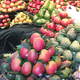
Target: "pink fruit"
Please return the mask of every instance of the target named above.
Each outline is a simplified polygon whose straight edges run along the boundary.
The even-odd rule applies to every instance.
[[[50,55],[48,51],[49,50],[43,49],[42,48],[40,55],[39,56],[39,60],[41,60],[45,62],[48,62],[49,61],[51,56]]]
[[[15,58],[11,60],[11,67],[12,71],[17,72],[19,72],[21,68],[20,66],[21,60],[19,58]]]
[[[30,62],[26,62],[22,65],[21,72],[21,73],[25,75],[29,75],[31,73],[32,67],[31,63]]]
[[[45,43],[43,39],[39,37],[37,38],[35,38],[33,42],[33,48],[37,50],[38,51],[42,50],[45,46]]]
[[[2,23],[0,23],[0,27],[4,26],[4,24]]]
[[[33,33],[30,38],[30,42],[33,43],[33,40],[36,38],[41,37],[39,33]]]
[[[12,2],[9,1],[5,1],[5,4],[8,5]]]
[[[49,64],[46,65],[46,70],[47,74],[49,74],[50,75],[55,73],[57,69],[57,64],[53,61],[49,61]]]
[[[33,63],[35,63],[38,58],[38,53],[33,49],[32,48],[29,52],[28,56],[28,60]]]
[[[8,26],[9,24],[8,23],[4,23],[4,26]]]
[[[2,20],[3,24],[4,23],[8,21],[5,19]]]
[[[8,18],[10,16],[6,14],[5,16],[4,14],[5,18]]]
[[[49,48],[48,51],[51,57],[52,56],[55,54],[55,48],[53,46]]]
[[[45,68],[43,64],[41,62],[37,62],[33,67],[33,69],[32,73],[38,76],[40,76],[45,72]]]
[[[28,49],[26,48],[21,48],[20,51],[20,56],[23,58],[27,58],[28,54]]]
[[[4,15],[0,15],[0,19],[3,19],[4,17]]]

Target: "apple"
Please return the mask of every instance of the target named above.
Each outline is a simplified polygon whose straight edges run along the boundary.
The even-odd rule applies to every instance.
[[[4,23],[4,26],[8,26],[9,24],[8,23]]]
[[[0,19],[4,19],[5,18],[4,15],[0,15]]]
[[[2,23],[0,23],[0,27],[4,26],[4,24]]]
[[[6,19],[7,18],[10,16],[7,14],[4,15]]]
[[[7,19],[3,19],[2,21],[3,23],[7,22]]]

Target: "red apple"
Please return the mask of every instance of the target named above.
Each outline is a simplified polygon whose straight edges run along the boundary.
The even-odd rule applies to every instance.
[[[26,58],[28,57],[28,49],[23,47],[23,48],[20,49],[20,56],[25,59]]]
[[[51,56],[49,53],[49,51],[45,49],[42,49],[40,55],[39,56],[39,60],[41,60],[45,62],[48,62],[50,60]]]
[[[49,48],[48,51],[51,57],[55,54],[55,48],[53,46]]]
[[[56,62],[53,61],[49,61],[49,64],[46,65],[46,70],[47,74],[52,75],[55,73],[56,73],[57,69],[57,66]]]
[[[4,23],[4,26],[8,26],[10,24],[8,23]]]
[[[6,19],[7,18],[10,16],[7,14],[4,15]]]
[[[35,63],[38,58],[38,53],[33,49],[31,49],[28,54],[28,61],[33,62],[31,63]]]
[[[11,60],[11,67],[12,71],[17,72],[19,72],[21,68],[20,66],[21,60],[19,58],[15,58]]]
[[[4,26],[4,24],[2,23],[0,23],[0,27]]]
[[[32,69],[32,66],[30,62],[26,62],[22,65],[21,72],[22,74],[26,75],[26,76],[30,74]]]
[[[33,48],[38,51],[42,50],[45,46],[45,42],[44,42],[43,38],[39,37],[37,38],[35,38],[33,42]]]
[[[32,73],[38,76],[42,76],[42,75],[45,71],[44,63],[43,65],[41,62],[37,62],[33,67]]]
[[[5,23],[8,21],[5,19],[3,19],[2,22]]]
[[[7,5],[10,5],[11,2],[9,1],[5,1],[6,6]]]
[[[0,15],[0,19],[4,19],[5,18],[4,15]]]
[[[32,45],[34,39],[40,37],[41,37],[39,33],[33,33],[30,38],[30,41]]]

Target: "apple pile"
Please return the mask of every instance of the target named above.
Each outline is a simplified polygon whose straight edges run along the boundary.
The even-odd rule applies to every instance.
[[[0,14],[0,28],[4,28],[10,25],[10,16],[7,14]]]
[[[22,10],[26,8],[26,3],[22,0],[3,0],[5,1],[1,1],[0,6],[0,11],[3,12],[8,13],[6,12],[11,12],[15,11]]]
[[[29,16],[22,12],[21,12],[17,13],[17,14],[13,20],[12,21],[10,25],[11,26],[15,25],[16,24],[28,23],[32,23],[32,21]]]
[[[33,14],[34,14],[38,13],[41,7],[44,3],[44,1],[38,0],[29,0],[27,10],[28,11]]]
[[[63,10],[62,9],[58,10],[54,10],[51,17],[51,22],[47,22],[46,24],[41,27],[40,32],[45,35],[50,37],[54,37],[55,36],[55,32],[57,32],[65,28],[71,24],[73,24],[73,20],[69,17],[68,18],[68,14]]]
[[[29,44],[25,43],[25,41],[22,43],[26,45],[27,46],[21,45],[18,46],[18,50],[15,55],[14,53],[11,58],[10,66],[12,71],[14,72],[18,72],[24,75],[26,78],[25,80],[29,78],[27,77],[30,76],[33,74],[35,76],[42,77],[43,75],[48,76],[46,75],[50,76],[47,78],[51,78],[52,75],[52,79],[55,74],[56,76],[58,72],[59,73],[58,71],[59,69],[62,74],[61,75],[65,75],[67,77],[61,76],[59,75],[59,78],[62,79],[61,77],[65,78],[69,77],[70,72],[71,74],[71,69],[65,65],[69,65],[72,63],[65,58],[65,60],[62,59],[60,53],[56,52],[56,47],[55,49],[54,45],[50,44],[52,45],[49,45],[49,40],[50,42],[49,38],[46,42],[45,40],[48,38],[44,39],[43,36],[40,35],[40,33],[33,33],[28,41]],[[66,75],[65,73],[66,71]],[[57,53],[59,54],[56,54]],[[66,66],[63,66],[64,65]],[[65,68],[62,68],[63,67]],[[32,77],[29,77],[30,78]]]

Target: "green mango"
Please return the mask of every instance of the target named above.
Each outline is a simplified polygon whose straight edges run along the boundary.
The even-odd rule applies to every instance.
[[[42,24],[46,24],[44,23],[48,22],[48,20],[41,18],[43,19],[39,19],[35,22],[40,25]]]
[[[46,10],[44,17],[46,19],[50,19],[50,14],[48,10]]]
[[[55,7],[55,3],[52,1],[51,0],[48,8],[48,10],[52,12],[53,11]]]
[[[51,0],[46,0],[43,6],[41,7],[47,9],[49,7],[50,1]]]

